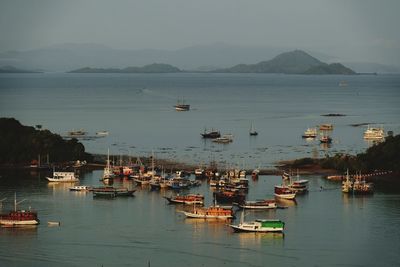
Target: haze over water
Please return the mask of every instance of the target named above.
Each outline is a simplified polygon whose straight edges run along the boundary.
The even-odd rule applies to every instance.
[[[130,75],[106,74],[55,74],[0,75],[0,117],[14,117],[26,125],[40,124],[53,132],[63,134],[73,129],[85,129],[93,136],[96,131],[105,130],[111,132],[108,137],[83,141],[88,152],[105,154],[108,148],[115,154],[127,154],[147,156],[154,150],[157,158],[173,159],[191,163],[208,163],[212,158],[224,165],[235,165],[249,167],[269,167],[279,160],[341,152],[356,153],[364,151],[370,145],[361,138],[366,127],[354,127],[349,124],[370,123],[400,133],[400,75],[317,76],[246,74],[137,74]],[[0,177],[0,198],[7,197],[3,210],[12,207],[13,195],[16,191],[18,199],[27,199],[20,207],[37,209],[41,223],[37,228],[29,229],[0,228],[0,266],[143,266],[186,266],[400,266],[400,229],[400,193],[397,187],[387,188],[378,185],[373,196],[348,197],[342,194],[337,183],[327,181],[318,176],[302,176],[310,181],[310,193],[297,198],[297,203],[281,203],[289,208],[263,212],[246,212],[246,221],[258,218],[278,218],[286,222],[285,235],[234,234],[223,222],[209,222],[185,219],[179,211],[182,207],[167,205],[162,197],[173,192],[150,192],[145,188],[138,188],[134,198],[118,198],[114,200],[96,200],[91,194],[73,193],[64,184],[48,184],[44,174],[3,170]],[[305,129],[321,123],[333,123],[333,145],[329,148],[321,147],[317,141],[308,142],[300,138]],[[273,186],[282,182],[279,176],[261,176],[258,182],[251,182],[247,199],[272,198]],[[201,139],[204,127],[218,129],[223,133],[233,133],[234,143],[227,145],[215,144]],[[101,170],[81,175],[81,185],[100,185]],[[191,189],[190,193],[203,193],[209,206],[212,201],[212,192],[204,182],[202,187]],[[176,112],[172,106],[182,97],[191,107],[190,112]],[[252,121],[260,134],[256,137],[250,137],[248,132]],[[114,185],[135,188],[130,181],[120,180]],[[323,117],[319,115],[339,112],[347,117]],[[47,221],[61,221],[61,227],[47,227]],[[338,83],[345,80],[349,86],[339,88]]]

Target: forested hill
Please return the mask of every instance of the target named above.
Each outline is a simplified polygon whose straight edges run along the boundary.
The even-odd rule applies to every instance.
[[[20,125],[22,124],[14,118],[0,118],[0,164],[28,164],[33,160],[38,158],[38,154],[44,156],[48,154],[51,162],[62,162],[80,160],[91,160],[92,156],[85,152],[85,148],[82,143],[78,142],[76,139],[64,140],[60,135],[51,133],[49,130],[40,130],[33,127]]]
[[[300,50],[297,50],[289,52],[283,53],[270,60],[260,62],[256,64],[240,64],[233,67],[214,71],[215,72],[226,73],[272,73],[295,74],[356,74],[355,72],[339,63],[328,64],[323,62]]]

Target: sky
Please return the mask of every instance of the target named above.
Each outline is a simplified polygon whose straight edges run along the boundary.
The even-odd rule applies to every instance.
[[[0,0],[0,52],[12,50],[27,50],[65,43],[93,43],[121,49],[141,49],[146,48],[175,50],[191,46],[221,43],[232,45],[266,47],[293,47],[327,54],[348,60],[400,65],[400,0],[394,0],[268,0],[94,0]]]

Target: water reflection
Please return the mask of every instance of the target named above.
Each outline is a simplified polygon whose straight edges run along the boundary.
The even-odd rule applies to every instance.
[[[25,236],[28,237],[32,236],[33,237],[37,235],[37,231],[38,227],[37,225],[30,225],[10,226],[6,226],[2,225],[0,228],[0,235],[4,237],[7,236],[12,237],[16,236],[15,237]]]
[[[244,248],[248,248],[257,245],[255,246],[267,245],[265,244],[272,245],[279,245],[283,244],[284,240],[284,233],[236,233],[232,231],[232,235],[237,235],[239,239],[240,245],[240,246]]]

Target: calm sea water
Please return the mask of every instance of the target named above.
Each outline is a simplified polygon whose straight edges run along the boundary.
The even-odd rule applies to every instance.
[[[91,135],[100,130],[108,130],[111,134],[105,138],[83,141],[89,152],[106,153],[108,147],[115,154],[147,155],[154,149],[157,158],[168,158],[194,163],[206,163],[213,158],[221,164],[249,167],[269,167],[277,160],[319,155],[341,151],[355,153],[363,151],[370,145],[361,139],[365,128],[349,126],[356,123],[372,123],[399,134],[400,126],[400,75],[358,76],[314,76],[235,74],[97,75],[63,74],[26,74],[20,75],[0,75],[0,117],[14,117],[27,125],[41,124],[52,131],[63,134],[72,129],[86,129]],[[285,202],[287,209],[257,212],[246,211],[246,219],[265,218],[279,218],[286,222],[285,235],[257,234],[235,234],[222,222],[185,219],[179,211],[181,206],[167,205],[163,197],[173,192],[152,192],[145,188],[137,188],[136,197],[111,200],[94,200],[91,194],[69,192],[68,185],[47,183],[43,174],[18,171],[1,171],[0,176],[0,199],[7,197],[2,210],[11,209],[14,191],[19,199],[27,199],[20,208],[32,207],[38,210],[41,223],[38,227],[18,229],[0,227],[0,266],[239,266],[400,266],[400,234],[400,192],[395,188],[378,187],[374,196],[349,197],[342,194],[337,183],[329,182],[318,176],[303,177],[310,180],[310,193],[297,198],[297,203]],[[328,148],[321,147],[316,141],[308,142],[299,138],[305,129],[321,123],[334,123],[333,144]],[[263,176],[256,182],[251,182],[248,199],[271,198],[274,185],[280,183],[279,176]],[[227,145],[221,145],[205,142],[199,137],[205,126],[234,134],[234,143]],[[101,170],[82,175],[80,183],[86,185],[100,185]],[[175,112],[173,106],[182,96],[191,107],[190,112]],[[211,205],[212,193],[206,183],[189,191],[205,194],[207,203]],[[254,138],[247,135],[252,121],[260,134]],[[344,113],[346,117],[321,117],[327,113]],[[61,227],[47,227],[47,221],[61,221]],[[115,184],[135,188],[130,181],[120,180]],[[348,87],[339,87],[338,83],[343,80],[347,81]]]

